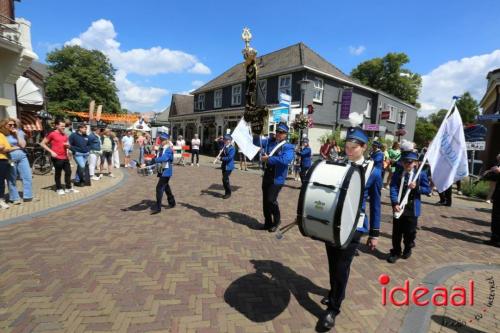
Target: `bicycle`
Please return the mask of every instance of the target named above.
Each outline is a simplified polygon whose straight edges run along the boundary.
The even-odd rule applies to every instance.
[[[53,166],[52,161],[50,154],[41,147],[37,146],[35,147],[30,147],[29,159],[31,163],[32,169],[32,173],[36,175],[44,175],[52,171]]]

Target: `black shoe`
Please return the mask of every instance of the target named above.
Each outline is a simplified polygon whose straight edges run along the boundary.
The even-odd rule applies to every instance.
[[[336,313],[332,310],[327,310],[321,317],[319,320],[318,325],[320,328],[328,330],[332,329],[335,325],[335,323]]]
[[[23,199],[23,202],[32,202],[33,200],[33,198],[26,198],[28,199]]]
[[[396,262],[400,257],[400,255],[398,254],[391,253],[387,259],[387,263],[388,262],[392,264]]]
[[[153,215],[157,214],[161,212],[161,210],[156,208],[152,208],[151,211],[151,213],[149,214]]]
[[[412,253],[412,251],[410,250],[408,251],[403,251],[403,255],[400,257],[403,259],[407,259],[411,257]]]
[[[435,204],[437,205],[445,205],[445,202],[444,201],[440,201]]]
[[[177,205],[176,204],[174,201],[173,203],[169,203],[169,207],[171,208],[173,208]]]
[[[329,297],[325,296],[327,297],[323,297],[320,302],[321,302],[321,304],[328,306],[330,304],[330,300]]]
[[[354,253],[354,256],[360,256],[360,254],[358,249],[356,249]]]
[[[231,194],[224,194],[226,195],[222,196],[223,199],[227,199],[231,197]]]
[[[500,247],[500,241],[496,241],[491,239],[490,240],[486,240],[482,242],[486,245],[488,245],[496,247]]]
[[[81,183],[74,183],[74,186],[80,187],[84,187],[85,185],[86,184],[79,182]]]
[[[267,230],[271,227],[268,225],[267,225],[263,224],[265,225],[261,225],[257,228],[260,230]]]
[[[280,223],[276,224],[272,226],[268,229],[269,230],[267,231],[272,233],[276,231],[279,227]]]

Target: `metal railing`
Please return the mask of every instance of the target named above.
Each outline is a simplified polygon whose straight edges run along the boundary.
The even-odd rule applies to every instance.
[[[0,14],[0,38],[20,45],[20,24],[8,17]]]

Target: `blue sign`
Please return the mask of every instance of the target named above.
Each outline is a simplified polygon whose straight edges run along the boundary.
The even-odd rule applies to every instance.
[[[477,118],[478,121],[485,121],[496,120],[500,120],[500,114],[489,114],[485,115],[479,115]]]
[[[289,109],[287,108],[281,108],[273,110],[273,121],[277,123],[279,123],[281,120],[282,116],[285,116],[288,120]]]
[[[464,129],[465,141],[470,142],[472,142],[485,141],[486,139],[487,130],[485,126],[481,125],[471,125],[473,126],[465,127]]]

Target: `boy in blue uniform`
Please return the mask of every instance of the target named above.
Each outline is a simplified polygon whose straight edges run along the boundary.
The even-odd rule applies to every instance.
[[[426,172],[421,172],[418,179],[412,182],[409,182],[417,171],[416,168],[418,160],[418,153],[411,151],[406,151],[402,153],[401,159],[403,166],[403,170],[395,173],[392,178],[390,188],[390,194],[393,211],[397,213],[401,211],[400,203],[404,196],[408,188],[411,189],[407,203],[404,209],[403,213],[399,219],[393,218],[392,245],[393,246],[387,259],[388,263],[395,263],[400,257],[404,259],[410,258],[416,235],[416,231],[421,204],[420,199],[420,194],[429,194],[431,190]],[[404,250],[401,257],[401,241],[403,239],[404,245]]]
[[[381,143],[377,141],[373,141],[372,146],[372,151],[371,156],[370,156],[374,163],[374,167],[379,168],[382,172],[383,170],[384,154],[381,149],[382,148],[382,144]]]
[[[311,149],[309,146],[309,141],[306,137],[303,141],[303,145],[302,149],[296,154],[300,156],[300,174],[301,182],[304,183],[306,174],[312,163],[311,155],[312,155]]]
[[[228,199],[231,195],[231,190],[229,177],[234,167],[235,148],[231,143],[232,137],[227,133],[224,137],[224,148],[223,146],[220,159],[222,162],[221,168],[222,170],[222,179],[223,185],[225,192],[223,199]]]
[[[348,281],[350,271],[350,267],[362,235],[368,233],[369,235],[367,243],[371,250],[375,249],[377,245],[380,227],[381,205],[381,190],[382,186],[381,169],[373,167],[370,174],[366,174],[366,172],[371,168],[365,169],[365,176],[367,179],[364,192],[361,210],[364,214],[366,207],[366,203],[368,196],[370,201],[370,219],[365,215],[362,227],[358,227],[350,244],[344,249],[333,247],[330,243],[325,243],[329,266],[330,280],[330,284],[331,288],[328,297],[325,297],[321,302],[327,306],[327,309],[318,322],[318,326],[322,329],[331,329],[335,324],[335,318],[340,312],[341,304],[345,296],[345,292]],[[345,151],[350,163],[360,165],[366,168],[367,164],[363,156],[367,147],[368,138],[365,132],[359,127],[350,127],[346,137]]]
[[[263,146],[261,160],[264,165],[264,174],[262,182],[263,202],[263,211],[265,222],[263,229],[267,229],[270,232],[275,232],[280,224],[280,212],[277,199],[280,191],[285,182],[288,172],[288,165],[293,161],[294,153],[294,146],[286,141],[289,128],[285,123],[281,123],[277,126],[275,138],[267,138],[262,140],[261,145]]]
[[[166,133],[161,133],[159,139],[160,137],[160,147],[156,157],[151,160],[152,162],[157,164],[158,178],[158,182],[156,188],[156,205],[151,208],[151,214],[159,214],[161,210],[162,198],[165,191],[169,205],[171,208],[175,207],[176,203],[169,184],[169,181],[173,173],[173,152],[170,146],[169,141],[169,135]]]

